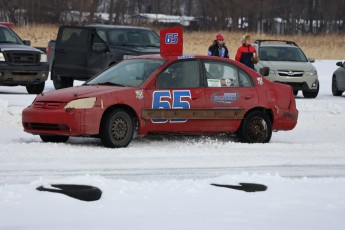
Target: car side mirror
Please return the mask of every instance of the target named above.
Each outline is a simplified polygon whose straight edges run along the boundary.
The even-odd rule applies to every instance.
[[[31,46],[31,41],[29,40],[23,40],[23,44],[27,46]]]
[[[337,61],[336,66],[343,67],[343,62],[338,62]]]
[[[95,43],[92,48],[93,48],[93,51],[100,52],[105,52],[109,51],[108,46],[104,43]]]
[[[314,63],[315,61],[315,59],[313,58],[308,58],[308,59],[310,63]]]
[[[260,68],[259,72],[262,76],[266,77],[269,76],[270,70],[270,68],[268,67],[262,67],[264,68]]]

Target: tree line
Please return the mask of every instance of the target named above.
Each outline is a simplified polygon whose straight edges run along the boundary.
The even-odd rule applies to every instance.
[[[108,13],[110,18],[102,23],[115,24],[127,24],[131,22],[127,19],[140,13],[155,13],[173,15],[186,15],[195,17],[195,26],[190,29],[203,30],[220,30],[260,32],[275,34],[311,34],[344,33],[344,29],[345,15],[343,11],[345,8],[345,0],[253,0],[249,1],[237,0],[218,0],[214,1],[206,0],[52,0],[48,1],[44,0],[0,0],[0,21],[10,21],[17,24],[48,23],[57,24],[66,24],[71,23],[64,15],[69,12],[80,12],[80,17],[79,24],[95,22],[95,14],[100,13]],[[86,20],[82,13],[87,13]]]

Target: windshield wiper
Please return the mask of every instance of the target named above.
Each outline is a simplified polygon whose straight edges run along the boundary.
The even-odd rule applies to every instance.
[[[116,83],[110,82],[103,82],[101,83],[97,83],[97,85],[103,85],[114,86],[127,87],[126,85]]]

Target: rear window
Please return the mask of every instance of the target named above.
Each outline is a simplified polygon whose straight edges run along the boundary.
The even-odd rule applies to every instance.
[[[87,29],[81,28],[64,28],[60,37],[58,40],[61,44],[61,45],[66,46],[80,47],[88,45],[87,44],[87,36],[88,34]]]
[[[260,47],[260,51],[259,56],[262,61],[281,61],[302,62],[306,62],[308,61],[306,57],[300,48],[296,47],[279,47],[271,46],[273,47],[267,46],[262,46],[264,47]]]

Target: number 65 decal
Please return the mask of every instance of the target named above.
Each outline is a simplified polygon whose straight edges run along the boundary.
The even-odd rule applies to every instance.
[[[172,96],[170,91],[166,90],[167,91],[157,91],[153,92],[153,96],[152,107],[154,109],[190,109],[190,103],[183,99],[187,98],[191,99],[191,92],[188,90],[179,90],[173,91],[173,95]],[[165,119],[153,119],[152,122],[155,123],[167,123],[168,121],[172,123],[185,122],[188,120],[186,119],[173,119],[169,120]],[[172,107],[169,101],[166,100],[172,99]]]

